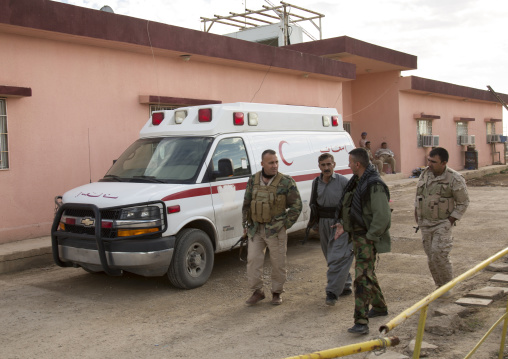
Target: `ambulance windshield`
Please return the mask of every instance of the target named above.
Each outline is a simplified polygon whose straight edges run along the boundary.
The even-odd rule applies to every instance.
[[[214,138],[206,137],[166,137],[160,138],[139,139],[128,148],[113,165],[101,181],[136,182],[179,183],[192,183],[196,178],[212,142]]]

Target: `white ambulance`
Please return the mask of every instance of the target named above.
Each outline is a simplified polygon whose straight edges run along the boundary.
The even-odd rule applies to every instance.
[[[80,267],[90,272],[105,272],[110,275],[121,275],[123,270],[145,276],[159,276],[167,274],[171,283],[176,287],[188,289],[203,285],[211,274],[215,253],[229,250],[243,234],[241,215],[244,193],[249,176],[261,170],[261,153],[268,148],[277,151],[280,172],[290,175],[297,183],[303,202],[303,212],[289,232],[305,228],[310,213],[309,203],[312,180],[319,175],[318,158],[321,153],[332,153],[337,164],[336,172],[350,176],[351,172],[348,166],[348,153],[354,146],[352,139],[343,128],[342,118],[335,109],[325,108],[249,103],[234,103],[182,108],[176,110],[155,112],[140,132],[140,138],[125,151],[101,180],[68,191],[58,200],[59,206],[52,227],[53,258],[62,267]]]

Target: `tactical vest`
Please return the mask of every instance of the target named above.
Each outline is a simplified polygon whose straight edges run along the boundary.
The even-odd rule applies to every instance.
[[[277,195],[277,187],[283,177],[282,173],[278,173],[270,184],[266,186],[262,186],[260,182],[261,180],[261,173],[259,172],[255,174],[255,175],[252,193],[251,208],[251,220],[260,223],[267,223],[271,222],[273,218],[285,212],[286,208],[286,195]]]
[[[447,219],[453,211],[455,206],[452,189],[450,184],[453,178],[452,172],[445,170],[443,178],[438,181],[434,181],[430,186],[427,186],[428,178],[430,172],[428,169],[417,184],[417,215],[419,219],[442,220]]]

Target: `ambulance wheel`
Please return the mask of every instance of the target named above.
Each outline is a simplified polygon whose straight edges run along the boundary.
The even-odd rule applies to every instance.
[[[212,271],[214,260],[214,250],[209,236],[204,232],[198,229],[188,228],[179,232],[176,236],[176,241],[172,259],[168,272],[168,277],[172,285],[178,288],[185,289],[191,289],[199,287],[206,283]]]

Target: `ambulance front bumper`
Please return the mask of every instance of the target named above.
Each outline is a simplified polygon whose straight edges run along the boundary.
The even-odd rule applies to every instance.
[[[167,273],[173,255],[175,239],[173,236],[154,239],[114,241],[105,244],[105,255],[108,267],[113,270],[118,270],[130,272],[147,277],[154,276],[161,276]],[[75,238],[59,238],[58,250],[60,261],[82,267],[92,272],[99,272],[104,270],[99,253],[93,242],[80,240]]]

